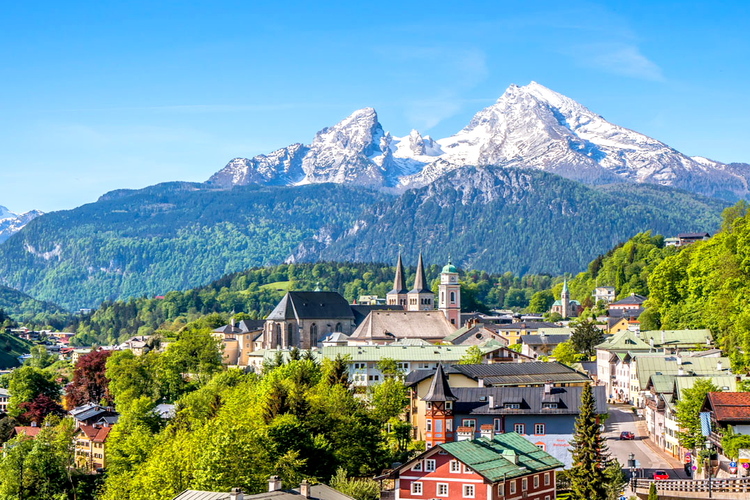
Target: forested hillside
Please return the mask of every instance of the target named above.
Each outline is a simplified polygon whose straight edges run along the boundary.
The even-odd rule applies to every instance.
[[[306,238],[331,237],[352,226],[366,208],[384,199],[385,195],[353,188],[334,185],[264,188],[253,186],[224,190],[209,189],[197,184],[173,183],[149,187],[140,191],[111,193],[98,202],[67,211],[49,213],[35,220],[0,246],[0,275],[5,283],[43,300],[49,300],[70,309],[97,305],[103,300],[161,294],[203,285],[228,273],[281,262]]]
[[[378,264],[324,262],[315,264],[297,264],[273,266],[228,275],[203,287],[182,292],[177,291],[169,292],[162,298],[141,298],[124,301],[107,301],[91,314],[76,320],[69,328],[78,333],[74,341],[81,344],[109,344],[135,334],[150,334],[159,329],[176,331],[188,322],[212,313],[221,313],[226,322],[233,312],[236,318],[245,317],[262,319],[272,310],[287,290],[312,290],[319,287],[323,290],[338,291],[351,303],[363,295],[376,295],[383,298],[392,288],[395,270],[393,266]],[[494,307],[522,308],[527,306],[532,295],[537,291],[549,288],[556,280],[546,275],[529,275],[521,278],[508,273],[496,275],[480,271],[469,271],[461,274],[463,310],[487,310]],[[434,265],[426,267],[426,276],[436,291],[441,266]],[[407,285],[412,286],[415,268],[407,268]]]
[[[73,210],[44,214],[0,246],[0,278],[4,284],[71,310],[97,306],[101,301],[154,295],[201,286],[225,274],[288,261],[393,262],[400,248],[408,265],[416,262],[418,251],[424,251],[429,264],[444,264],[451,255],[458,266],[496,272],[563,274],[580,271],[592,258],[645,229],[669,235],[685,231],[713,231],[719,224],[719,214],[725,203],[665,188],[629,185],[592,188],[548,173],[515,169],[469,167],[451,172],[430,185],[396,197],[345,185],[269,186],[244,186],[225,191],[200,184],[170,183],[139,190],[112,192],[99,201]]]
[[[37,300],[30,296],[17,290],[4,286],[0,285],[0,310],[12,318],[13,321],[24,323],[28,322],[33,324],[44,325],[54,325],[61,328],[69,319],[70,315],[65,312],[62,308],[54,304]]]
[[[709,328],[719,340],[723,349],[731,355],[734,369],[743,369],[750,364],[750,220],[747,203],[741,203],[724,211],[724,222],[721,231],[709,240],[695,243],[672,256],[666,257],[653,271],[648,280],[650,295],[647,305],[657,326],[665,329],[686,328]]]
[[[416,259],[415,252],[420,248],[428,248],[431,261],[446,261],[451,254],[463,267],[497,272],[562,274],[579,272],[595,257],[636,234],[647,230],[666,235],[701,230],[712,232],[719,227],[719,215],[726,203],[663,187],[636,185],[616,185],[593,188],[548,173],[515,169],[467,167],[450,173],[423,188],[406,193],[382,216],[319,252],[324,259],[373,261],[383,254],[395,255],[399,244],[405,245],[407,257]]]

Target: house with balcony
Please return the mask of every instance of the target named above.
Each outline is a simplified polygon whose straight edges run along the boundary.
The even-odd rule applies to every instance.
[[[710,434],[708,438],[709,442],[713,444],[720,454],[723,454],[722,443],[722,438],[729,429],[734,435],[750,435],[750,392],[710,392],[707,396],[702,411],[709,412],[711,425]]]

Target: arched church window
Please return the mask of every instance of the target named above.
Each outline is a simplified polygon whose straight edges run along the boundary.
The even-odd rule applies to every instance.
[[[342,325],[341,323],[337,323],[335,329],[336,332],[342,332]]]
[[[451,303],[455,303],[456,299],[456,295],[454,291],[451,291],[450,296]]]
[[[282,342],[282,338],[281,327],[278,323],[275,326],[275,343],[274,347],[277,348],[281,347]]]
[[[291,347],[293,345],[294,339],[293,333],[294,329],[294,325],[290,323],[287,326],[287,347]]]
[[[310,327],[310,337],[311,347],[313,347],[317,345],[318,339],[318,328],[317,324],[313,323]]]

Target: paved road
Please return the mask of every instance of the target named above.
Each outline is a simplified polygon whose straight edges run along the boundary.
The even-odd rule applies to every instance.
[[[609,412],[610,416],[606,423],[604,436],[607,440],[611,455],[619,461],[623,467],[627,468],[629,454],[633,453],[644,472],[642,477],[652,477],[655,470],[660,469],[666,470],[672,479],[683,478],[687,477],[679,461],[663,452],[659,452],[657,448],[649,442],[645,434],[640,434],[637,423],[637,419],[628,406],[609,405]],[[634,440],[619,440],[619,436],[622,431],[631,431],[637,436]]]

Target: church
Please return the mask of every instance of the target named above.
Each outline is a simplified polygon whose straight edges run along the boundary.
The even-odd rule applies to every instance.
[[[288,349],[295,346],[304,349],[316,348],[331,333],[345,334],[349,345],[376,344],[387,344],[404,339],[420,339],[430,343],[440,342],[460,326],[460,312],[461,296],[458,270],[450,262],[442,269],[439,287],[439,297],[436,308],[435,297],[426,280],[422,254],[420,252],[415,280],[412,290],[407,290],[403,263],[399,253],[393,289],[386,295],[386,305],[367,305],[350,304],[338,292],[288,292],[266,319],[261,341],[263,349]]]
[[[406,290],[403,265],[400,253],[397,263],[393,289],[386,295],[387,305],[401,305],[407,311],[428,311],[435,310],[435,295],[426,284],[425,274],[422,254],[420,253],[418,258],[417,271],[413,288],[410,292]],[[452,265],[449,258],[449,263],[443,267],[440,279],[438,308],[454,328],[460,328],[460,310],[461,298],[458,269]]]

